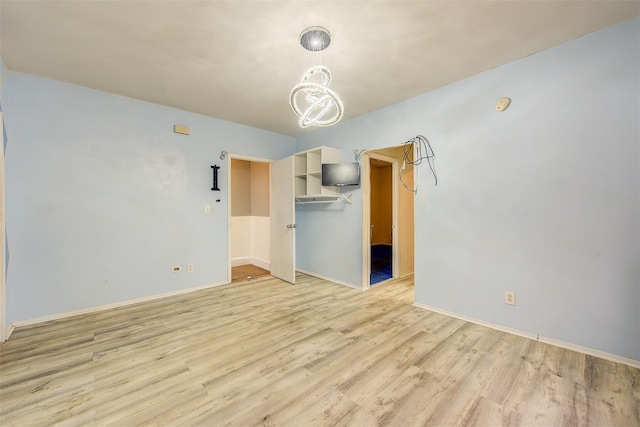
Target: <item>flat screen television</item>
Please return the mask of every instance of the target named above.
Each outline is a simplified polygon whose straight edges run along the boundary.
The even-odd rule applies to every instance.
[[[340,163],[336,164],[322,164],[322,186],[345,186],[360,185],[360,172],[359,163]]]

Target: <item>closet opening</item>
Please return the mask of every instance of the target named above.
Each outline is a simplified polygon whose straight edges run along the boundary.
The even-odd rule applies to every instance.
[[[229,261],[229,276],[231,282],[251,280],[264,276],[269,275],[270,265],[270,164],[265,160],[239,157],[231,155],[229,163]]]

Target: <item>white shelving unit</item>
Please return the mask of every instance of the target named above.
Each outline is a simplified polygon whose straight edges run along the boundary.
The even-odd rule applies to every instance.
[[[337,198],[341,197],[340,188],[332,186],[322,186],[322,164],[327,163],[340,163],[341,159],[341,153],[339,149],[323,147],[313,149],[298,153],[294,155],[294,168],[295,194],[296,200],[333,197]]]

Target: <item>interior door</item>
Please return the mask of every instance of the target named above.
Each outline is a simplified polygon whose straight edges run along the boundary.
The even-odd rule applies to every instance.
[[[294,157],[292,156],[271,163],[271,201],[270,205],[271,227],[271,275],[293,284],[295,283],[295,205],[294,182]]]

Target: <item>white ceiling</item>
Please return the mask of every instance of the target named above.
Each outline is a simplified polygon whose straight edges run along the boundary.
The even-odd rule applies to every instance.
[[[640,3],[636,1],[291,1],[24,1],[0,0],[1,55],[11,69],[130,97],[293,136],[303,133],[288,103],[289,94],[304,68],[307,53],[299,44],[299,34],[309,26],[324,26],[332,33],[332,41],[324,56],[334,76],[332,86],[345,103],[345,120],[370,112],[640,15]]]

